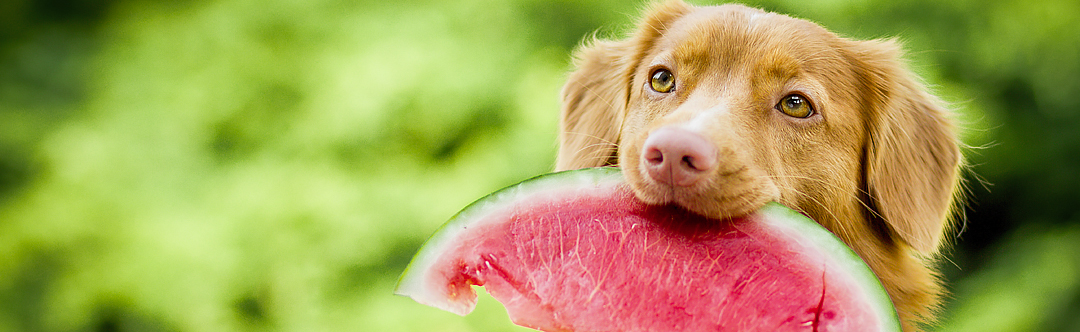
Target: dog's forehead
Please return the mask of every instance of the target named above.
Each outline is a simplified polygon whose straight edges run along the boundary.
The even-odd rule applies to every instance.
[[[728,58],[761,56],[767,53],[774,55],[778,50],[793,58],[810,58],[828,43],[829,39],[837,37],[823,28],[811,22],[740,5],[729,4],[720,6],[699,7],[674,22],[661,37],[660,47],[674,51],[675,56],[684,59],[705,56]]]

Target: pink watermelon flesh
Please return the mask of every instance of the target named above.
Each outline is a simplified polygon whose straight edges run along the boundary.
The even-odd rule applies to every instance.
[[[800,214],[773,202],[752,215],[736,220],[710,220],[672,206],[649,206],[639,202],[628,188],[617,169],[601,168],[557,173],[533,179],[495,193],[470,205],[444,225],[419,251],[400,280],[397,292],[422,303],[463,315],[471,312],[477,300],[472,285],[482,286],[505,306],[515,324],[546,331],[900,331],[896,313],[883,288],[863,262],[831,233]]]

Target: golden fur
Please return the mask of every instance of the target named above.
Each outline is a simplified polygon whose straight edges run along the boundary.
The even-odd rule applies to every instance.
[[[651,7],[635,34],[624,40],[590,42],[578,52],[576,66],[564,88],[559,152],[556,165],[559,170],[618,164],[640,199],[655,204],[673,203],[706,216],[721,218],[743,215],[773,200],[802,211],[847,242],[879,276],[897,307],[906,331],[917,331],[921,323],[932,322],[943,290],[934,267],[944,236],[950,228],[962,157],[948,112],[903,65],[899,48],[892,40],[858,41],[838,37],[813,23],[738,5],[695,8],[677,0]],[[642,144],[656,128],[691,123],[706,128],[700,132],[715,145],[720,165],[702,181],[688,188],[677,188],[652,180],[642,169]],[[779,99],[795,91],[809,98],[818,114],[807,118],[792,118],[774,108]],[[649,89],[649,74],[657,67],[669,68],[675,77],[676,90],[663,95]]]

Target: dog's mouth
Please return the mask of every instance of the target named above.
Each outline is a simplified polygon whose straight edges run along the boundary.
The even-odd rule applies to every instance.
[[[740,181],[746,178],[738,173],[718,174],[706,181],[689,186],[680,186],[655,181],[645,176],[638,170],[632,170],[625,168],[623,170],[633,191],[638,198],[647,204],[654,205],[675,205],[691,212],[713,219],[728,219],[741,217],[754,212],[769,202],[777,200],[774,187],[769,183],[746,181]]]
[[[638,149],[632,149],[635,153],[625,155],[621,164],[624,175],[638,198],[647,204],[658,205],[672,204],[706,217],[718,219],[737,218],[753,212],[779,197],[779,192],[774,184],[758,169],[746,166],[739,157],[729,153],[722,153],[711,140],[692,131],[678,127],[664,127],[651,132]]]

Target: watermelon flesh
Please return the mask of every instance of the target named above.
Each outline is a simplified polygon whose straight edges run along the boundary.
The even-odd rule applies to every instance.
[[[545,331],[900,331],[900,324],[889,298],[870,270],[852,251],[825,229],[797,212],[772,202],[744,219],[711,220],[672,206],[648,206],[636,199],[616,168],[596,168],[549,174],[523,182],[487,196],[465,208],[444,225],[422,246],[400,279],[396,292],[418,302],[462,315],[471,312],[477,300],[473,286],[482,286],[505,307],[513,323]]]

